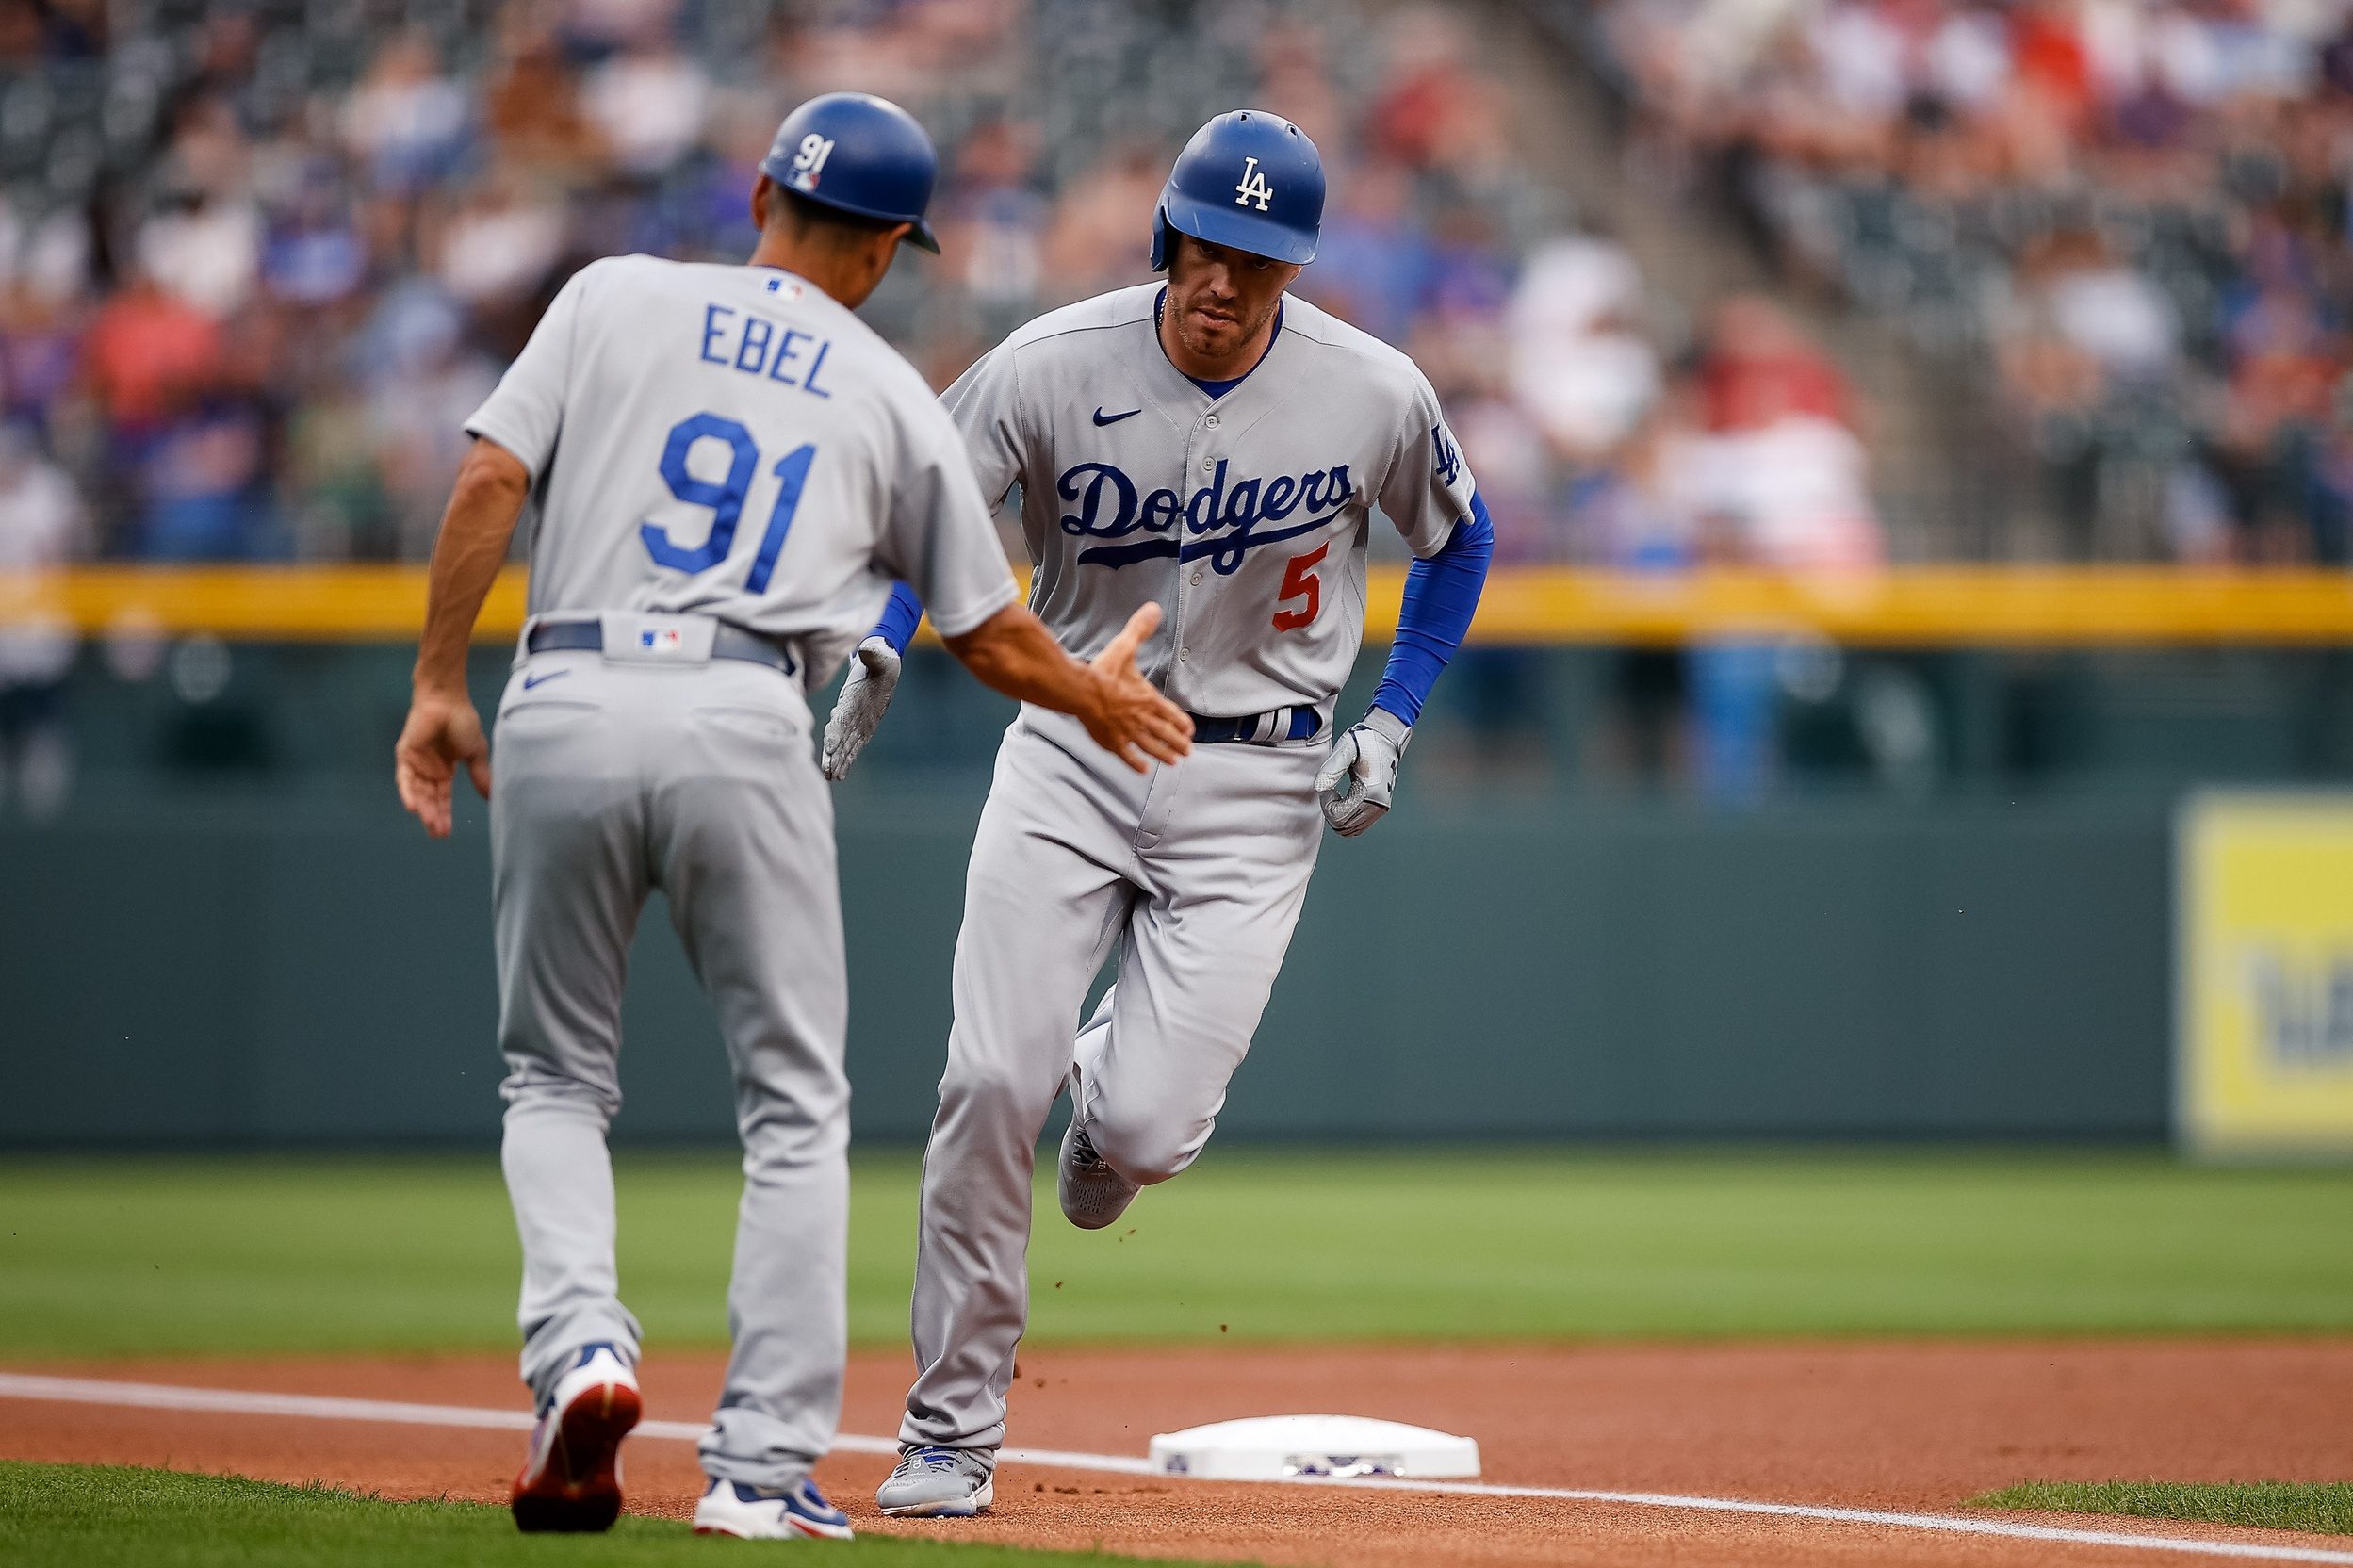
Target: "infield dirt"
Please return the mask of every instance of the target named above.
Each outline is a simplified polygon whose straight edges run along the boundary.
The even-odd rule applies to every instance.
[[[1478,1437],[1489,1481],[1944,1512],[1973,1494],[2020,1479],[2345,1479],[2353,1469],[2353,1340],[1352,1349],[1025,1350],[1009,1441],[1024,1446],[1140,1456],[1152,1433],[1242,1414],[1334,1411],[1412,1421]],[[820,1466],[820,1480],[864,1531],[1288,1564],[1658,1565],[2152,1563],[2198,1560],[2131,1550],[1567,1500],[1440,1496],[1188,1482],[1008,1465],[1000,1471],[996,1511],[978,1522],[893,1522],[875,1516],[871,1493],[888,1460],[838,1454]],[[384,1494],[502,1500],[522,1445],[516,1433],[274,1417],[167,1413],[12,1399],[0,1402],[0,1457],[122,1462],[335,1483]],[[26,1363],[9,1370],[241,1389],[523,1409],[509,1359],[443,1357]],[[641,1438],[627,1452],[632,1511],[683,1517],[699,1487],[691,1444]],[[649,1415],[690,1422],[706,1417],[723,1364],[715,1354],[654,1352],[644,1368]],[[904,1354],[854,1357],[842,1426],[850,1432],[891,1434],[909,1367]],[[2178,1524],[2031,1517],[2127,1533],[2346,1547],[2348,1541]]]

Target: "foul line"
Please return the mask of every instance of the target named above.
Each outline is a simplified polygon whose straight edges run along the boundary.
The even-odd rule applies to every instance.
[[[1953,1516],[1666,1494],[1382,1478],[1297,1477],[1268,1483],[1471,1496],[1556,1500],[1774,1517],[2038,1542],[2282,1562],[2353,1565],[2353,1551],[2125,1533]],[[520,1411],[0,1373],[0,1397],[125,1408],[511,1430],[528,1430],[534,1419]],[[1184,1476],[1166,1476],[1142,1458],[1070,1451],[1006,1447],[998,1455],[1002,1462],[1185,1480]],[[644,1421],[634,1430],[640,1437],[694,1442],[709,1429],[698,1422]],[[900,1447],[894,1439],[844,1433],[836,1438],[833,1451],[894,1456]]]

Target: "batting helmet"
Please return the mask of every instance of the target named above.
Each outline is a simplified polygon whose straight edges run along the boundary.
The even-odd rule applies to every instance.
[[[1310,139],[1294,123],[1266,111],[1244,109],[1219,115],[1198,130],[1179,155],[1162,193],[1154,220],[1151,262],[1155,270],[1168,265],[1171,229],[1212,243],[1294,264],[1306,264],[1315,255],[1326,187],[1319,153]]]
[[[844,92],[821,95],[803,104],[784,120],[760,169],[776,184],[813,203],[860,217],[911,225],[910,242],[936,253],[940,247],[923,216],[937,177],[938,156],[930,137],[911,116],[891,101],[868,94]]]

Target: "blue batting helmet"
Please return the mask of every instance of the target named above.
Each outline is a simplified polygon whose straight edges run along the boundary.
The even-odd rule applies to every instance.
[[[1162,193],[1154,220],[1151,262],[1155,270],[1168,265],[1171,229],[1212,243],[1294,264],[1306,264],[1315,253],[1327,185],[1319,155],[1312,140],[1294,123],[1266,111],[1247,109],[1217,116],[1198,130],[1179,155]]]
[[[924,217],[939,168],[936,148],[924,129],[899,106],[874,95],[842,92],[820,96],[804,103],[784,120],[760,169],[776,184],[811,202],[859,217],[911,225],[910,242],[935,253],[940,248]]]

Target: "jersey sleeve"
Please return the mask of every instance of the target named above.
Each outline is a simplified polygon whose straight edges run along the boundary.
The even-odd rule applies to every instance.
[[[972,471],[983,498],[992,507],[1003,499],[1020,475],[1021,455],[1020,393],[1015,351],[1010,343],[1001,345],[973,364],[940,399],[969,453]]]
[[[923,395],[904,415],[901,470],[892,484],[889,520],[876,552],[876,565],[912,588],[941,636],[954,637],[971,631],[1017,598],[1018,589],[995,531],[991,509],[974,480],[956,429],[938,403]]]
[[[496,442],[523,462],[537,480],[556,449],[573,362],[576,333],[590,269],[582,269],[567,281],[542,317],[524,348],[486,400],[465,422],[468,433]]]
[[[1430,558],[1446,547],[1457,524],[1471,514],[1475,484],[1429,383],[1416,372],[1413,379],[1413,390],[1388,473],[1378,495],[1381,510],[1389,516],[1416,558]]]

